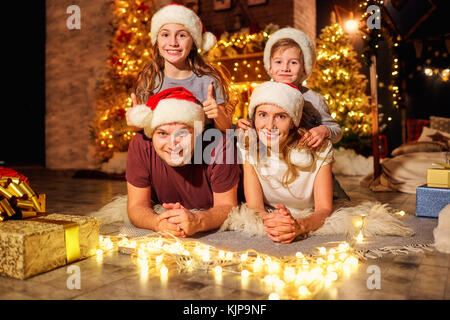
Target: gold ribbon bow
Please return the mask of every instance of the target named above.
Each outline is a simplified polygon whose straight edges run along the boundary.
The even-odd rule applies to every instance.
[[[38,196],[26,182],[17,177],[2,177],[0,180],[0,222],[4,220],[9,219],[16,215],[20,211],[22,214],[22,218],[26,218],[32,216],[36,216],[36,213],[45,211],[45,199],[39,200]]]

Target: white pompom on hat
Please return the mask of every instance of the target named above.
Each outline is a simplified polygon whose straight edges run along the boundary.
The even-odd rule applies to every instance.
[[[198,49],[205,51],[208,51],[214,47],[217,41],[215,35],[205,30],[200,19],[194,11],[182,5],[174,3],[172,3],[163,7],[152,16],[151,23],[151,41],[154,46],[156,42],[159,30],[164,24],[173,23],[181,24],[188,29]]]
[[[196,120],[201,124],[201,132],[203,129],[205,120],[202,106],[191,92],[182,87],[176,87],[164,90],[150,97],[145,105],[141,104],[130,108],[127,112],[128,123],[139,128],[143,128],[147,137],[151,138],[154,129],[163,124],[176,123],[183,123],[188,125],[194,127]]]
[[[256,87],[251,96],[248,111],[249,117],[253,118],[256,107],[262,104],[272,104],[278,106],[286,111],[292,119],[295,126],[298,127],[300,123],[304,102],[303,96],[298,88],[293,85],[286,83],[267,81]]]
[[[305,76],[300,79],[300,83],[307,79],[311,75],[316,59],[315,47],[314,44],[308,36],[303,32],[297,29],[293,28],[287,27],[278,30],[271,35],[265,46],[263,59],[265,68],[268,74],[270,75],[271,57],[271,50],[273,45],[279,40],[287,38],[294,40],[300,47],[303,55],[305,74]]]

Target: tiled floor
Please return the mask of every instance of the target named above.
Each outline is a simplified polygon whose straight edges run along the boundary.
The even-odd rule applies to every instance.
[[[0,299],[125,299],[130,300],[147,299],[242,300],[259,300],[269,298],[259,283],[250,281],[247,287],[243,289],[239,279],[232,275],[224,275],[221,285],[216,283],[213,277],[197,272],[171,276],[167,282],[162,283],[159,277],[143,278],[130,256],[116,252],[108,252],[100,262],[96,256],[72,264],[80,268],[81,282],[81,289],[68,289],[68,279],[70,275],[67,266],[24,280],[16,280],[0,276]],[[380,259],[361,262],[356,272],[347,278],[339,279],[329,289],[320,291],[313,299],[387,299],[391,300],[418,299],[441,299],[450,300],[450,255],[426,251],[420,254],[400,255],[386,255]],[[98,209],[111,200],[114,195],[126,193],[126,183],[120,180],[80,179],[73,178],[74,171],[53,171],[36,168],[14,168],[29,177],[32,187],[39,192],[47,194],[47,211],[53,212],[83,215]],[[404,209],[408,214],[415,214],[415,196],[401,193],[373,193],[359,186],[359,177],[336,176],[338,180],[352,199],[370,199],[389,203],[392,207]],[[379,267],[381,274],[381,288],[368,290],[367,282],[370,275],[367,268],[372,265]],[[108,231],[114,231],[114,226]]]

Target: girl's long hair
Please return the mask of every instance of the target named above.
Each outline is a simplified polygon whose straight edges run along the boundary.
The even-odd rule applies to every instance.
[[[140,103],[146,103],[150,96],[160,91],[163,83],[164,75],[164,59],[160,54],[157,42],[150,47],[150,60],[144,67],[138,75],[134,90],[139,104]],[[209,63],[199,54],[195,44],[193,43],[192,48],[187,58],[187,62],[190,69],[198,76],[208,75],[215,79],[219,86],[223,94],[226,110],[230,117],[234,114],[234,105],[230,104],[229,76],[225,70],[225,69],[219,66],[214,66]]]

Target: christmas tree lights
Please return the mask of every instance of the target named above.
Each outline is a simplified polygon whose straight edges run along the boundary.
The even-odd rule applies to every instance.
[[[96,100],[96,116],[91,127],[91,134],[95,148],[95,162],[100,163],[111,158],[114,152],[122,152],[127,151],[130,140],[136,134],[126,124],[126,110],[132,106],[130,91],[136,80],[139,72],[149,59],[150,37],[150,20],[153,13],[154,0],[115,0],[110,3],[113,16],[112,29],[112,38],[110,46],[110,55],[108,61],[106,77],[97,85]]]
[[[360,73],[361,65],[357,58],[357,54],[352,47],[349,39],[342,27],[333,20],[332,24],[326,27],[322,30],[316,45],[316,50],[317,60],[315,69],[310,79],[307,80],[307,86],[323,95],[330,109],[331,116],[338,122],[343,131],[343,138],[339,145],[356,149],[361,148],[361,144],[369,145],[371,132],[371,111],[369,98],[366,94],[367,80],[364,74]],[[358,148],[353,144],[359,145]]]

